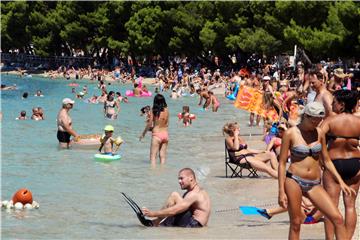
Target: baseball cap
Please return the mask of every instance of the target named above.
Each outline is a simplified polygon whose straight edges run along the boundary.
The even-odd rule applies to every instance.
[[[305,106],[304,113],[307,115],[314,117],[324,117],[325,115],[325,109],[322,103],[318,102],[311,102]]]
[[[73,104],[76,102],[69,98],[64,98],[62,101],[62,102],[64,105],[69,104]]]

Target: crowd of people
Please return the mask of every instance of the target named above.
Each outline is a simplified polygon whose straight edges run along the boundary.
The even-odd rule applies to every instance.
[[[151,165],[155,166],[159,157],[161,165],[166,163],[169,140],[169,122],[170,112],[164,95],[168,94],[171,100],[187,96],[198,96],[198,104],[205,111],[218,112],[220,105],[219,96],[223,95],[225,101],[229,101],[225,97],[236,94],[239,88],[243,86],[259,90],[263,97],[263,109],[274,109],[277,114],[276,120],[253,112],[249,113],[249,126],[259,126],[263,122],[264,139],[268,145],[265,149],[252,149],[240,135],[240,124],[233,122],[225,123],[222,130],[227,148],[235,160],[232,164],[241,164],[246,160],[253,168],[278,180],[279,193],[278,198],[279,206],[277,210],[265,209],[260,213],[269,219],[275,214],[288,211],[290,219],[289,239],[300,239],[300,225],[316,212],[316,222],[325,215],[325,228],[326,238],[351,239],[356,227],[356,208],[355,204],[360,184],[360,114],[358,77],[342,68],[331,69],[323,62],[308,68],[300,61],[293,67],[278,67],[273,64],[264,64],[254,67],[245,66],[239,70],[233,70],[227,74],[218,69],[203,67],[194,70],[185,60],[177,64],[172,62],[168,67],[158,65],[154,81],[155,93],[152,106],[141,107],[141,115],[145,116],[145,126],[139,137],[140,142],[147,133],[151,132],[150,152],[149,157]],[[209,219],[211,209],[210,198],[206,192],[198,186],[193,169],[185,168],[179,172],[179,183],[182,189],[188,190],[183,197],[176,193],[171,194],[162,210],[152,211],[146,208],[142,209],[144,216],[157,218],[152,221],[153,226],[176,226],[199,227],[206,226]],[[104,76],[109,75],[113,81],[121,83],[131,82],[134,87],[132,91],[135,97],[149,92],[141,77],[136,75],[134,68],[128,73],[119,66],[112,72],[93,69],[60,68],[56,71],[48,73],[51,78],[60,75],[67,79],[80,79],[87,75],[98,81],[99,95],[88,98],[89,103],[104,103],[103,115],[107,118],[115,121],[121,113],[121,104],[127,103],[128,98],[122,96],[120,92],[108,91]],[[69,148],[71,144],[71,135],[76,142],[81,137],[73,128],[69,113],[76,102],[69,98],[64,98],[57,119],[57,138],[62,148]],[[112,127],[108,126],[104,128],[106,134],[100,149],[105,145],[105,154],[114,152],[107,146],[116,140],[111,139]],[[192,122],[189,106],[184,106],[179,116],[185,126],[190,126]],[[41,107],[35,107],[31,119],[44,120],[44,114]],[[339,197],[342,191],[345,207],[345,218],[338,209]],[[86,85],[80,93],[73,90],[74,97],[83,100],[87,93]],[[303,205],[305,200],[316,209],[309,215]],[[295,104],[299,110],[295,117],[291,116],[291,109]],[[26,111],[22,111],[17,119],[26,120]],[[43,96],[39,89],[34,96]],[[358,70],[359,64],[353,67]],[[185,223],[180,219],[186,219]]]
[[[274,122],[262,116],[257,116],[256,125],[260,124],[262,118],[264,122],[264,138],[268,144],[265,152],[272,152],[277,155],[278,166],[274,167],[274,163],[260,167],[265,162],[257,156],[265,153],[243,152],[248,147],[239,135],[239,126],[235,123],[228,123],[224,125],[225,138],[229,153],[234,150],[238,163],[244,162],[243,157],[256,169],[277,178],[279,183],[279,209],[264,209],[258,212],[269,219],[278,213],[288,211],[290,219],[289,239],[300,239],[300,224],[309,222],[309,216],[315,219],[311,214],[304,214],[303,201],[305,196],[317,210],[317,223],[321,216],[325,215],[325,229],[326,239],[351,239],[354,234],[357,219],[356,210],[356,199],[360,184],[360,114],[358,79],[351,74],[345,74],[343,69],[338,68],[329,74],[321,63],[312,68],[304,70],[303,64],[299,63],[297,67],[297,83],[292,88],[289,83],[289,79],[283,78],[276,71],[272,76],[264,67],[262,75],[240,76],[239,81],[233,80],[236,84],[256,88],[263,92],[264,108],[274,108],[278,114],[278,119]],[[299,106],[298,116],[296,120],[289,118],[291,103]],[[344,218],[338,209],[340,192],[343,192],[345,212]],[[251,113],[249,125],[254,125],[255,114]],[[276,176],[269,171],[275,170]]]

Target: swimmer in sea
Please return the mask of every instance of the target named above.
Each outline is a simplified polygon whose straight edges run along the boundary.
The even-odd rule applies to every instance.
[[[1,90],[16,90],[17,88],[15,83],[13,86],[6,86],[5,84],[1,84]]]
[[[35,106],[32,110],[32,114],[31,119],[34,120],[39,121],[37,120],[42,120],[42,118],[39,114],[38,108],[36,107]]]
[[[88,89],[87,85],[84,85],[83,90],[82,90],[84,94],[87,94],[88,93]]]
[[[170,98],[177,99],[179,96],[175,89],[173,90],[172,91],[172,92],[170,96]]]
[[[115,98],[118,103],[122,102],[123,98],[120,92],[116,92],[116,98]]]
[[[27,119],[26,115],[26,111],[21,111],[20,114],[20,116],[15,119],[17,120],[26,120]]]
[[[81,91],[82,92],[79,92],[76,96],[76,98],[81,99],[83,99],[85,95],[85,93]]]
[[[44,115],[44,111],[43,111],[42,107],[38,107],[37,110],[38,108],[38,116],[42,119],[40,120],[44,120],[45,119]]]
[[[42,97],[45,95],[43,95],[41,90],[37,90],[36,94],[34,96],[38,97]]]
[[[175,227],[180,227],[197,228],[206,226],[208,222],[211,210],[211,203],[210,198],[207,192],[198,185],[195,174],[193,170],[189,168],[184,168],[179,171],[178,180],[180,186],[182,190],[186,190],[182,197],[178,192],[172,192],[168,198],[163,209],[156,211],[151,211],[147,208],[142,208],[143,214],[148,217],[156,217],[152,222],[152,226]]]

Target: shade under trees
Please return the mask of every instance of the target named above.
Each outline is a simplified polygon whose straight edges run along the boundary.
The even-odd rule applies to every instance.
[[[199,1],[191,2],[143,1],[139,2],[117,1],[105,2],[61,1],[57,2],[21,1],[6,2],[1,1],[1,48],[4,53],[12,49],[18,49],[22,52],[33,52],[40,56],[50,56],[64,54],[70,56],[74,55],[74,51],[81,51],[86,56],[108,57],[128,54],[140,56],[184,54],[195,56],[203,55],[209,51],[220,56],[226,56],[234,52],[255,53],[269,55],[291,52],[295,44],[305,50],[312,59],[360,56],[360,2],[352,1],[326,2],[300,1],[253,2],[223,1],[215,2]]]

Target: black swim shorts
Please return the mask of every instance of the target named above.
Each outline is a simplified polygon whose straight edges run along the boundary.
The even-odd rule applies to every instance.
[[[70,143],[70,139],[71,135],[67,132],[60,131],[58,130],[57,134],[57,138],[60,143]]]
[[[177,227],[194,228],[203,227],[202,224],[192,217],[192,212],[189,210],[171,217],[167,217],[160,225],[160,226],[167,227]]]

